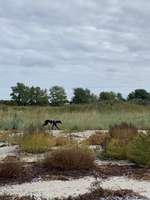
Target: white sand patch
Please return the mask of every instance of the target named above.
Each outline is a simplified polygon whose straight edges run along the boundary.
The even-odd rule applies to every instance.
[[[121,161],[115,160],[96,160],[95,163],[100,166],[103,165],[111,165],[126,166],[131,166],[136,165],[134,163],[124,160],[119,160]]]
[[[102,152],[103,150],[101,145],[89,145],[89,148],[92,150]]]
[[[0,142],[0,148],[5,147],[3,146],[8,146],[8,143],[2,142]]]
[[[43,197],[43,198],[52,199],[58,197],[58,198],[72,196],[78,196],[79,194],[83,194],[88,192],[89,189],[92,182],[94,182],[95,179],[92,177],[85,177],[87,178],[82,178],[77,180],[63,181],[45,181],[39,182],[27,183],[19,185],[6,186],[0,187],[0,194],[6,194],[22,196],[33,195],[38,198]]]
[[[78,137],[84,139],[88,138],[92,135],[96,133],[96,130],[85,130],[87,131],[79,132],[70,133],[70,135],[74,137]]]
[[[43,160],[47,154],[45,153],[41,153],[43,154],[30,154],[22,155],[20,156],[21,160],[22,161],[27,163],[31,163],[38,162]]]
[[[10,146],[2,147],[0,149],[0,160],[3,160],[5,157],[10,156],[15,156],[17,154],[18,150],[18,146],[16,145],[12,146]]]
[[[128,189],[133,191],[141,195],[150,199],[150,181],[142,181],[126,178],[128,177],[112,177],[104,181],[102,181],[102,184],[101,184],[104,189],[117,190],[124,189]]]

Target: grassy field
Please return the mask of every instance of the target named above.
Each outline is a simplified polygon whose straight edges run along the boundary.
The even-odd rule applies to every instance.
[[[59,119],[63,121],[63,126],[62,124],[61,129],[68,131],[77,131],[91,129],[108,129],[110,125],[118,124],[122,122],[132,123],[139,128],[150,128],[150,106],[144,106],[132,104],[124,103],[118,103],[112,104],[103,103],[95,105],[71,105],[60,107],[12,107],[0,105],[0,129],[3,130],[15,129],[24,130],[37,128],[41,128],[44,120],[49,119]]]

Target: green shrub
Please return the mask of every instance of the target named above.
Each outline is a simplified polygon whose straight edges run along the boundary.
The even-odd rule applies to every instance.
[[[135,138],[133,142],[128,145],[127,152],[127,157],[132,161],[133,161],[138,164],[141,164],[145,165],[150,166],[150,134],[146,135],[141,135]]]
[[[84,146],[73,145],[75,146],[71,146],[63,147],[61,148],[56,150],[45,159],[44,164],[49,170],[55,169],[58,170],[85,170],[90,169],[94,166],[94,162],[95,158],[94,153],[88,148]]]
[[[125,159],[127,158],[126,153],[126,147],[128,147],[119,140],[117,139],[111,139],[111,140],[108,144],[106,149],[105,156],[110,158],[119,159]]]

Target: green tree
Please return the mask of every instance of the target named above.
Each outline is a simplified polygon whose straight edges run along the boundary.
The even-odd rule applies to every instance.
[[[33,87],[33,85],[30,89],[30,99],[29,101],[30,105],[48,105],[49,103],[48,98],[47,91],[45,88],[44,90],[39,87]]]
[[[143,100],[148,101],[150,100],[150,95],[146,90],[142,89],[136,89],[136,90],[132,92],[129,94],[127,99],[130,101],[131,100],[138,100],[141,101],[139,100],[145,101]]]
[[[79,104],[86,104],[94,102],[98,101],[97,100],[97,99],[96,95],[92,94],[91,93],[89,89],[77,88],[75,88],[74,91],[74,95],[72,99],[72,103]]]
[[[49,96],[50,104],[54,106],[59,106],[63,105],[68,102],[66,93],[64,88],[59,86],[52,86],[54,87],[50,88],[50,92]]]
[[[99,97],[99,101],[112,101],[117,100],[117,94],[111,91],[112,92],[101,92]]]
[[[17,83],[17,85],[13,87],[11,87],[12,91],[12,93],[10,95],[12,99],[16,104],[17,102],[17,105],[27,105],[29,102],[29,98],[30,88],[26,86],[22,83]]]
[[[17,85],[13,87],[11,87],[12,91],[11,95],[10,93],[12,99],[15,104],[20,105],[47,105],[49,103],[48,98],[47,91],[42,89],[39,87],[32,87],[34,86],[30,87],[26,86],[22,83],[17,83]]]
[[[117,93],[117,100],[120,101],[125,101],[125,100],[122,95],[121,93]]]

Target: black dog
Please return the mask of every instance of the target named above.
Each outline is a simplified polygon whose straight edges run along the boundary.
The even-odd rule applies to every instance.
[[[44,126],[51,125],[51,129],[54,130],[54,128],[58,129],[60,128],[56,125],[61,124],[62,124],[62,121],[58,120],[45,120],[44,124],[42,125]]]

